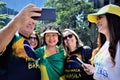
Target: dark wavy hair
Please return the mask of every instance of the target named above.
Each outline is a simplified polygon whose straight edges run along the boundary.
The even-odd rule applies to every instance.
[[[57,44],[58,46],[61,45],[61,40],[62,42],[61,38],[62,40],[61,30],[61,26],[55,23],[51,23],[47,24],[43,27],[42,32],[45,32],[47,30],[54,30],[58,31],[60,35],[58,35],[58,40],[59,40]],[[45,35],[44,33],[43,40],[43,45],[46,45],[45,38],[46,33]]]
[[[114,61],[116,54],[116,48],[117,44],[120,39],[120,17],[116,15],[108,13],[105,14],[108,24],[108,27],[110,35],[110,45],[109,43],[110,47],[109,45],[109,50],[111,58],[112,61],[115,66],[115,61]],[[91,60],[93,60],[95,55],[103,45],[105,43],[106,39],[105,35],[101,33],[99,33],[98,36],[98,43],[97,41],[98,45],[97,48],[94,50],[92,54],[93,54]]]

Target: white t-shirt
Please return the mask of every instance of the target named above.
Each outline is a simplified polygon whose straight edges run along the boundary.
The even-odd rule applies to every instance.
[[[109,41],[106,41],[104,45],[102,46],[100,50],[95,56],[94,62],[95,66],[95,70],[94,77],[95,80],[119,80],[120,78],[120,41],[117,45],[117,50],[115,58],[115,64],[116,62],[115,67],[113,64],[111,60],[111,58],[108,50],[109,46]]]

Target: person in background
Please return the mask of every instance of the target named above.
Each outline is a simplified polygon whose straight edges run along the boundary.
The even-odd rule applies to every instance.
[[[118,80],[120,77],[120,61],[119,63],[120,55],[120,6],[118,6],[113,4],[109,4],[105,6],[100,9],[97,13],[89,14],[88,16],[88,20],[93,23],[97,23],[96,24],[98,27],[98,44],[97,48],[93,50],[92,57],[91,59],[93,63],[92,63],[93,65],[86,64],[86,67],[83,66],[85,71],[86,71],[86,73],[90,75],[90,74],[94,74],[94,79],[97,80]]]
[[[78,58],[84,62],[87,63],[89,63],[89,59],[91,58],[92,50],[89,46],[84,46],[82,41],[81,41],[76,33],[72,30],[68,29],[64,29],[63,34],[62,32],[63,36],[63,46],[65,50],[66,54],[66,58],[64,66],[64,72],[66,80],[93,80],[92,76],[87,75],[83,69],[81,65],[82,65],[77,58]]]
[[[33,59],[27,55],[25,54],[32,54],[34,52],[30,47],[30,46],[29,42],[26,40],[28,39],[30,35],[33,31],[35,27],[35,22],[37,22],[30,17],[35,16],[37,17],[41,15],[40,13],[36,13],[35,11],[41,11],[42,9],[38,7],[37,7],[33,4],[29,4],[23,8],[6,26],[1,29],[0,30],[0,80],[40,80],[40,73],[38,68],[36,67],[31,67],[28,65],[32,62],[31,61],[33,62]],[[29,46],[29,47],[25,47],[28,46]],[[34,63],[33,65],[35,65]]]
[[[28,40],[30,44],[33,48],[34,49],[36,49],[40,47],[40,39],[38,34],[34,31],[33,32],[30,36]]]

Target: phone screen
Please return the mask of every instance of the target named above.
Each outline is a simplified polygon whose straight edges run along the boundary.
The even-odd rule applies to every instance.
[[[32,17],[33,19],[38,20],[56,20],[56,9],[54,8],[42,8],[42,9],[41,13],[40,11],[41,15],[40,17]]]

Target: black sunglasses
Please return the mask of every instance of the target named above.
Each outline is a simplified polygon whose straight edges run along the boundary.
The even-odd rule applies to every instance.
[[[31,37],[30,35],[29,39],[33,39],[36,40],[38,38],[36,37]]]
[[[68,38],[72,38],[73,36],[73,34],[70,34],[68,35],[62,38],[64,39],[62,40],[66,40]]]

